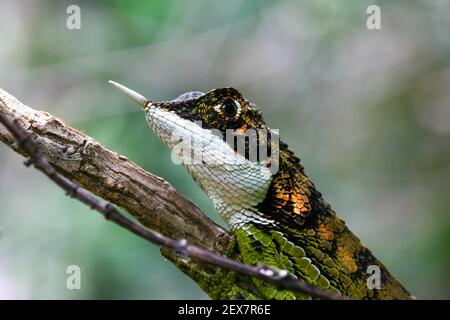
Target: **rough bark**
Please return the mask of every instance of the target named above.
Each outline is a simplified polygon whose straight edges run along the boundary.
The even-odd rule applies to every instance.
[[[18,119],[31,135],[33,140],[40,150],[61,174],[96,195],[120,207],[138,219],[144,226],[157,231],[173,239],[185,239],[193,244],[222,255],[227,252],[230,236],[225,230],[216,224],[191,202],[176,192],[175,188],[163,179],[146,171],[122,155],[107,149],[94,139],[79,131],[67,125],[61,120],[44,111],[37,111],[23,104],[10,94],[0,88],[0,112],[12,119]],[[17,152],[23,155],[22,151],[17,147],[11,134],[0,123],[0,140]]]

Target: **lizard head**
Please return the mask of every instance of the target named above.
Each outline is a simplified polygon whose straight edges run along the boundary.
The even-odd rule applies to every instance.
[[[198,92],[188,92],[173,100],[161,102],[152,102],[141,95],[117,83],[110,81],[113,85],[140,105],[145,113],[148,124],[169,148],[172,152],[172,160],[185,166],[188,172],[212,200],[216,209],[232,227],[241,223],[246,219],[261,219],[260,223],[270,223],[260,216],[250,217],[254,208],[263,201],[278,164],[278,154],[277,149],[278,135],[268,128],[259,109],[252,103],[248,101],[234,88],[225,88],[215,89],[206,93]]]

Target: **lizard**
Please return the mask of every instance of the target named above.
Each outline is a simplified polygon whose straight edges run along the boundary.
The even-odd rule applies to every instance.
[[[414,298],[358,238],[354,235],[326,201],[305,172],[300,160],[288,146],[279,140],[279,132],[268,127],[259,108],[242,96],[239,91],[231,87],[214,89],[206,93],[195,91],[186,93],[173,100],[153,102],[136,92],[113,81],[109,82],[139,105],[145,113],[148,124],[156,134],[170,149],[175,160],[181,163],[196,182],[207,194],[215,208],[228,225],[235,242],[235,252],[229,254],[249,265],[262,264],[284,270],[314,286],[355,299],[410,299]],[[263,281],[251,278],[251,285],[240,285],[235,276],[226,281],[223,274],[212,277],[217,281],[201,281],[194,278],[213,298],[226,299],[312,299],[309,295],[280,289]],[[368,287],[368,266],[374,266],[379,269],[380,284],[378,288]],[[214,291],[207,286],[217,286]]]

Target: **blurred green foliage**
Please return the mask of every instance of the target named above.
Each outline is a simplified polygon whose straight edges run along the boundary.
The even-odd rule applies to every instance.
[[[220,1],[55,1],[1,1],[0,9],[4,14],[0,22],[0,86],[31,106],[51,112],[152,172],[165,178],[222,225],[210,202],[182,168],[171,163],[169,152],[147,127],[143,116],[135,106],[107,85],[108,78],[119,81],[155,100],[167,100],[192,89],[206,91],[217,87],[234,86],[261,108],[269,125],[280,130],[283,140],[295,150],[318,187],[348,225],[413,294],[420,298],[450,298],[448,270],[450,266],[450,38],[449,1],[356,1],[246,1],[242,0]],[[207,298],[193,282],[161,257],[157,248],[105,221],[85,207],[68,198],[40,174],[24,167],[20,157],[4,146],[0,146],[0,298],[65,298],[162,299]],[[66,290],[66,267],[73,264],[80,265],[82,272],[82,290]],[[381,6],[382,29],[371,31],[366,28],[366,8],[370,3]],[[66,29],[66,7],[75,3],[81,7],[81,30]]]

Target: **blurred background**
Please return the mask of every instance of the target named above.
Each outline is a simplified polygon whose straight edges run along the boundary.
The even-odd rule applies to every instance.
[[[419,299],[450,299],[450,60],[450,2],[445,0],[352,1],[249,1],[241,0],[219,1],[37,1],[2,0],[0,6],[0,86],[28,105],[49,112],[172,183],[179,191],[206,211],[214,220],[223,225],[209,201],[184,170],[170,161],[170,153],[150,130],[138,108],[106,83],[108,79],[119,81],[155,100],[169,100],[184,92],[194,90],[207,91],[216,87],[233,86],[261,108],[269,126],[279,129],[282,137],[302,159],[308,173],[338,214],[400,281]],[[4,145],[0,146],[0,299],[85,299],[207,299],[206,295],[190,279],[161,257],[158,248],[115,226],[67,196],[39,173],[23,166],[21,158]],[[81,290],[67,290],[66,285],[66,267],[78,264],[82,270]],[[381,30],[368,30],[366,9],[372,3],[381,7]],[[81,30],[68,30],[66,8],[74,3],[81,8]]]

